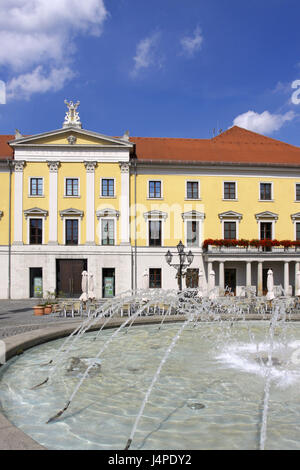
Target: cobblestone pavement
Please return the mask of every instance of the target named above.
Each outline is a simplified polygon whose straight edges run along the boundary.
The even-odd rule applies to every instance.
[[[50,315],[39,316],[34,316],[32,307],[36,304],[36,300],[33,299],[27,300],[0,300],[0,339],[6,337],[33,330],[49,326],[53,326],[53,324],[71,323],[79,319],[78,317],[74,319],[72,318],[59,317]]]

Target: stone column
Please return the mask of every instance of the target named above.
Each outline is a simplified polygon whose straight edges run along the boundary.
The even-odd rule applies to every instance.
[[[121,177],[121,195],[120,200],[121,232],[120,236],[121,244],[129,244],[129,207],[130,201],[129,196],[129,191],[130,163],[120,163]]]
[[[247,261],[249,262],[246,262],[246,286],[249,290],[250,289],[252,284],[251,275],[251,262]],[[247,294],[250,295],[250,292]]]
[[[224,295],[225,285],[224,265],[224,262],[220,262],[219,265],[219,295],[222,296]]]
[[[261,262],[258,262],[257,282],[257,294],[258,296],[262,296],[263,294],[263,262],[259,261]]]
[[[296,262],[295,265],[295,281],[294,286],[295,296],[296,294],[296,289],[297,285],[296,287],[297,277],[297,272],[298,272],[300,267],[300,263],[298,262]]]
[[[14,183],[14,238],[13,245],[23,245],[23,172],[26,162],[24,161],[14,161],[15,176]]]
[[[289,262],[285,261],[284,264],[284,292],[285,296],[289,295]]]
[[[85,245],[95,245],[95,169],[98,163],[94,161],[92,162],[84,162],[86,170],[86,241]]]
[[[49,161],[47,162],[49,169],[49,232],[48,245],[57,245],[58,243],[57,223],[58,213],[58,170],[60,165],[60,161]]]

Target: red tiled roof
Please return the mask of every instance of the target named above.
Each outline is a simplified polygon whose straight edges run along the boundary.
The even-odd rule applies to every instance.
[[[234,127],[211,139],[156,138],[144,137],[130,137],[130,141],[136,144],[136,154],[139,161],[168,162],[197,162],[218,164],[216,163],[257,164],[300,165],[300,148],[241,128],[235,125]],[[4,160],[8,158],[13,158],[13,149],[9,146],[7,142],[14,139],[14,135],[0,135],[0,160]]]
[[[12,159],[13,157],[13,151],[12,147],[9,146],[7,142],[14,139],[14,135],[0,135],[0,160],[4,160],[9,158]]]
[[[130,141],[136,143],[136,154],[139,161],[149,161],[200,162],[250,164],[283,164],[300,165],[300,148],[296,147],[256,133],[234,126],[216,137],[208,139],[155,138],[131,137]]]

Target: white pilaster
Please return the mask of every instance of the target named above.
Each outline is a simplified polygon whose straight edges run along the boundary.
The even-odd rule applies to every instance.
[[[97,162],[93,161],[91,162],[84,162],[86,170],[86,241],[85,245],[95,245],[95,169],[97,165]]]
[[[289,262],[285,261],[284,264],[284,292],[285,296],[289,295]]]
[[[257,294],[258,296],[262,296],[263,294],[263,264],[262,262],[258,262],[257,282]]]
[[[61,162],[55,161],[48,161],[49,173],[49,234],[48,245],[57,245],[58,243],[57,225],[58,211],[58,170]]]
[[[129,178],[130,174],[129,171],[130,167],[129,163],[120,163],[121,177],[121,194],[120,203],[121,225],[121,232],[120,236],[121,240],[121,244],[129,244],[129,185]]]
[[[14,164],[15,173],[14,190],[14,238],[13,245],[23,245],[23,173],[24,167],[26,163],[25,161],[15,161]]]

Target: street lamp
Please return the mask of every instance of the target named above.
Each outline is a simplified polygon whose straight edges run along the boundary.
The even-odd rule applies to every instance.
[[[177,246],[178,255],[179,259],[179,264],[177,263],[172,263],[173,256],[169,249],[165,256],[166,260],[169,265],[174,267],[177,271],[178,285],[180,291],[182,291],[182,286],[183,268],[186,268],[191,265],[194,259],[194,256],[191,250],[190,250],[187,255],[184,251],[184,246],[181,240]]]

